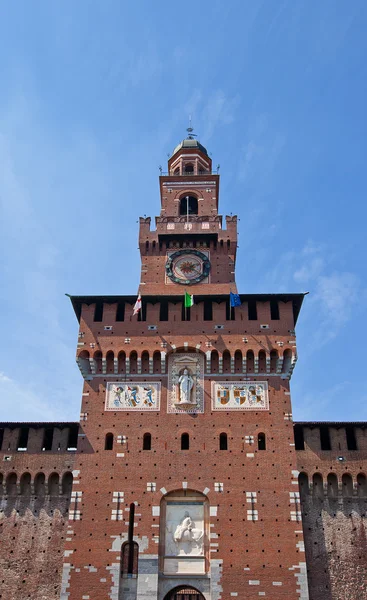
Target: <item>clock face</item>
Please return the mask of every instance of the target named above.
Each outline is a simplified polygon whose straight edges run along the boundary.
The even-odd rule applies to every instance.
[[[198,283],[204,279],[209,275],[210,267],[210,262],[207,256],[202,252],[195,250],[184,249],[173,253],[169,256],[166,265],[166,271],[167,275],[173,282],[186,285],[190,285]]]

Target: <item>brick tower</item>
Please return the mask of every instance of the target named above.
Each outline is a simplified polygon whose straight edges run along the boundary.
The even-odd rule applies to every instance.
[[[228,600],[233,597],[254,600],[264,595],[272,600],[308,598],[289,383],[296,359],[294,327],[303,301],[303,294],[238,294],[234,277],[237,242],[237,217],[227,215],[224,228],[218,210],[220,174],[212,172],[212,163],[205,148],[195,139],[190,128],[188,137],[176,147],[168,162],[168,173],[160,175],[161,211],[152,230],[150,218],[140,218],[139,244],[142,264],[140,288],[142,308],[137,316],[132,316],[136,296],[71,297],[80,324],[77,361],[84,379],[78,449],[74,464],[74,477],[64,555],[61,600],[170,600]],[[193,306],[185,308],[184,293],[193,296]],[[230,292],[237,305],[231,307]]]

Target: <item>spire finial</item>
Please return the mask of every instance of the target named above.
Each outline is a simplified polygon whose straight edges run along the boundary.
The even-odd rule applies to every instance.
[[[194,131],[194,130],[192,126],[192,118],[190,113],[189,118],[189,126],[186,130],[188,133],[188,139],[195,139],[193,138],[198,136],[192,132]]]

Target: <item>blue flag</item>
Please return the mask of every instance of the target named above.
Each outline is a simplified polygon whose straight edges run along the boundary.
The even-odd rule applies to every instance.
[[[230,306],[233,307],[240,306],[241,304],[241,302],[239,294],[235,294],[231,292],[230,293]]]

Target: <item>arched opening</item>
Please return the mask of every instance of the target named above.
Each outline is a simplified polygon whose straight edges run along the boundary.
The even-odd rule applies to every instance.
[[[105,437],[105,450],[113,450],[113,442],[114,438],[113,433],[107,433]]]
[[[231,371],[231,358],[230,353],[228,350],[224,350],[223,355],[223,373],[230,373]]]
[[[262,433],[262,432],[258,434],[258,450],[266,450],[266,438],[265,433]]]
[[[128,540],[121,546],[120,567],[120,573],[119,600],[124,600],[128,598],[137,598],[138,559],[139,548],[138,543],[133,540],[135,508],[135,504],[131,502],[130,507],[128,533]]]
[[[43,473],[39,473],[35,476],[34,481],[34,491],[36,496],[39,497],[43,497],[45,494],[45,474]]]
[[[96,366],[96,373],[98,374],[102,374],[102,352],[100,351],[96,351],[93,356]]]
[[[242,373],[243,366],[242,365],[242,354],[241,350],[237,350],[236,349],[234,358],[235,360],[235,373]]]
[[[73,483],[73,476],[71,472],[67,472],[63,475],[62,482],[62,494],[65,496],[71,496],[72,487]]]
[[[286,349],[283,354],[283,359],[284,357],[283,363],[283,367],[282,369],[283,373],[288,373],[290,369],[292,360],[292,350],[288,349]]]
[[[324,495],[323,488],[323,479],[321,474],[316,472],[313,476],[313,496],[316,498],[323,499]]]
[[[198,201],[196,197],[192,196],[185,196],[180,199],[180,213],[178,213],[182,216],[191,215],[197,215],[198,213]]]
[[[366,497],[367,495],[367,482],[366,477],[363,473],[359,473],[357,476],[357,495],[360,497]]]
[[[192,163],[188,163],[184,165],[184,173],[187,174],[193,174],[194,172],[194,167]]]
[[[219,449],[222,450],[228,450],[228,438],[226,433],[222,432],[219,437]]]
[[[214,373],[218,373],[219,371],[219,357],[218,352],[217,350],[213,350],[211,353],[211,372]]]
[[[180,168],[178,167],[177,166],[173,172],[174,175],[179,175],[180,173]]]
[[[353,495],[353,482],[352,478],[350,474],[343,474],[342,479],[342,493],[344,497],[352,497]]]
[[[148,351],[143,351],[141,357],[141,369],[142,373],[149,373],[149,355]]]
[[[305,499],[309,492],[309,483],[308,476],[305,472],[301,472],[298,477],[299,488],[300,492],[300,499],[303,500]]]
[[[190,586],[179,586],[170,591],[165,597],[164,600],[205,600],[205,598],[197,589]]]
[[[132,351],[130,355],[130,373],[135,374],[137,373],[137,353],[136,351]]]
[[[124,351],[120,351],[118,355],[118,372],[121,373],[125,373],[126,369],[126,356]]]
[[[16,473],[13,472],[8,475],[6,481],[6,494],[9,496],[16,496],[17,494],[17,477]]]
[[[161,371],[161,354],[159,351],[155,351],[153,355],[153,373],[160,373]]]
[[[254,353],[252,350],[248,350],[247,353],[246,357],[247,361],[247,370],[249,373],[253,373],[254,371]]]
[[[31,494],[31,476],[29,472],[27,472],[22,474],[20,481],[20,494],[23,496],[30,496]]]
[[[106,369],[107,373],[111,373],[111,375],[114,371],[114,352],[112,351],[108,351],[106,355]]]
[[[327,477],[327,493],[328,497],[333,498],[337,498],[338,494],[338,482],[337,477],[335,473],[329,473]]]
[[[143,450],[151,450],[151,434],[149,433],[145,433],[143,437]]]
[[[278,354],[277,350],[271,350],[270,355],[270,371],[271,373],[275,373],[277,368]]]
[[[265,373],[266,371],[266,354],[264,350],[260,350],[259,353],[259,372],[261,373]]]
[[[58,473],[53,472],[49,477],[48,482],[48,492],[49,496],[58,496],[59,494],[59,477]]]
[[[190,446],[189,438],[189,434],[187,433],[183,433],[181,436],[181,450],[189,450],[189,444]]]

